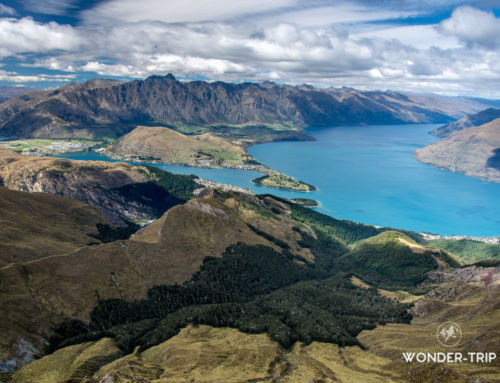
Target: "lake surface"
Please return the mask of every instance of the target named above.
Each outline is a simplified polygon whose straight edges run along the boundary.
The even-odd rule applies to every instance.
[[[258,193],[270,193],[287,198],[303,197],[316,199],[321,205],[317,210],[335,217],[376,225],[449,235],[490,236],[500,236],[500,184],[489,182],[439,169],[420,163],[413,158],[413,151],[435,141],[435,137],[427,133],[438,125],[420,125],[409,125],[344,127],[309,129],[308,134],[314,137],[317,141],[295,142],[279,142],[259,145],[249,148],[249,153],[262,163],[315,186],[319,189],[309,193],[291,192],[252,185],[251,180],[258,177],[260,173],[227,169],[204,169],[164,165],[154,165],[177,174],[193,174],[219,182],[233,184],[251,189]],[[64,155],[65,158],[107,160],[107,158],[91,152]]]

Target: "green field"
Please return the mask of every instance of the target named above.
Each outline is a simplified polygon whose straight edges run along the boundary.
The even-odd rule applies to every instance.
[[[99,139],[21,139],[5,141],[0,141],[0,149],[8,149],[22,154],[43,155],[49,155],[62,153],[83,151],[102,146],[111,142],[113,139],[104,138]]]
[[[500,244],[492,244],[466,239],[459,240],[445,239],[436,239],[428,242],[428,245],[434,247],[442,249],[452,253],[458,257],[463,264],[468,264],[489,259],[500,259]]]

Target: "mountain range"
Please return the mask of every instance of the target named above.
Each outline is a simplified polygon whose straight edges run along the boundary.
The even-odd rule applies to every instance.
[[[456,131],[471,127],[478,126],[485,124],[494,120],[500,117],[500,109],[488,108],[478,113],[466,116],[456,121],[449,123],[431,131],[431,133],[441,138],[443,138],[451,134]]]
[[[484,109],[489,106],[486,101],[462,98],[449,98],[441,96],[377,91],[360,91],[349,88],[316,88],[307,85],[297,86],[280,85],[272,82],[235,84],[220,82],[207,83],[202,81],[182,82],[170,74],[166,76],[152,76],[146,79],[122,83],[112,80],[96,79],[83,83],[73,83],[54,90],[28,92],[0,104],[0,136],[57,138],[74,137],[121,136],[139,125],[160,125],[173,127],[182,132],[217,131],[223,134],[239,128],[247,128],[246,135],[252,135],[248,127],[263,126],[274,132],[285,130],[298,131],[309,126],[321,126],[439,122],[447,122]]]

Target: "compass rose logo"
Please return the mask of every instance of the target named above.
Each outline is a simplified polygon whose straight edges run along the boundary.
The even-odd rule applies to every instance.
[[[460,327],[457,323],[453,322],[444,322],[438,327],[436,335],[438,340],[440,344],[446,347],[452,347],[458,345],[462,338],[462,332]]]

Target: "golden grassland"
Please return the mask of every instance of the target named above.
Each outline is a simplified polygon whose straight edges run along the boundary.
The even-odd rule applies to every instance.
[[[119,357],[121,353],[112,340],[108,338],[104,338],[97,342],[89,342],[67,347],[30,364],[17,372],[10,383],[25,383],[29,382],[44,383],[50,383],[74,381],[82,381],[86,376],[90,375],[103,364]]]
[[[52,255],[68,253],[86,245],[91,241],[96,240],[88,235],[97,232],[95,224],[108,222],[102,217],[100,210],[77,201],[43,193],[26,193],[10,190],[0,187],[0,241],[2,248],[0,254],[0,269],[11,263],[19,263],[31,261]]]

